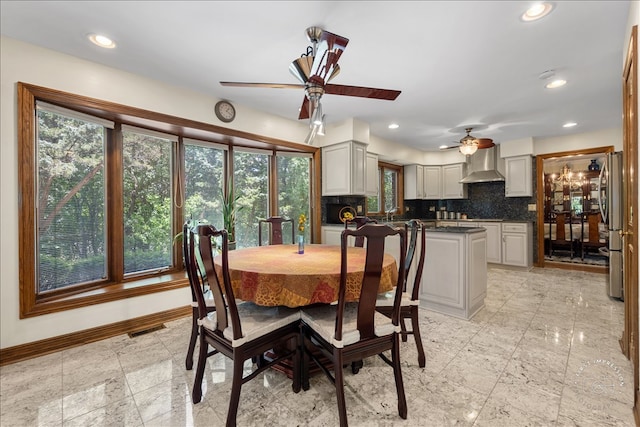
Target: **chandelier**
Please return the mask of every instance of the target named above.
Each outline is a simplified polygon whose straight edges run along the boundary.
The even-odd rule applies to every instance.
[[[568,185],[572,189],[576,189],[582,186],[584,178],[582,171],[577,174],[574,174],[567,163],[563,166],[561,174],[557,176],[555,173],[551,175],[551,180],[562,186]]]

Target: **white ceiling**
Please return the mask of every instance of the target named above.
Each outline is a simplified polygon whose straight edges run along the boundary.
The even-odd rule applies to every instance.
[[[296,120],[303,97],[303,89],[241,88],[220,86],[219,81],[299,83],[288,71],[289,63],[301,55],[309,44],[304,29],[316,25],[350,40],[340,59],[341,73],[331,83],[402,90],[395,102],[325,94],[321,100],[328,124],[352,117],[370,124],[370,134],[429,151],[462,138],[466,126],[474,126],[473,136],[493,138],[496,143],[530,137],[538,138],[574,134],[621,126],[621,77],[629,1],[557,1],[551,14],[536,22],[524,23],[519,18],[531,2],[517,1],[304,1],[0,1],[0,28],[3,35],[100,63]],[[98,32],[111,37],[119,46],[111,51],[91,46],[85,35]],[[545,89],[539,75],[546,70],[553,70],[569,84],[557,90]],[[578,126],[568,129],[561,127],[566,121],[577,121]],[[386,129],[390,121],[399,123],[399,130]]]

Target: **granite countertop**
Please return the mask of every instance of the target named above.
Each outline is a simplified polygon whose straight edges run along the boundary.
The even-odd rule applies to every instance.
[[[427,227],[426,230],[428,232],[434,232],[455,233],[462,233],[467,234],[487,231],[482,227],[463,227],[449,226],[447,227],[431,227],[433,228]]]

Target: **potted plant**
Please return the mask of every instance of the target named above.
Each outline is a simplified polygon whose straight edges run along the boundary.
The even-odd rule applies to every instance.
[[[230,178],[226,181],[228,182],[226,195],[223,188],[221,191],[222,195],[223,221],[224,227],[228,232],[229,249],[235,249],[236,243],[235,229],[236,213],[243,208],[237,206],[237,202],[240,196],[234,196],[232,180]]]

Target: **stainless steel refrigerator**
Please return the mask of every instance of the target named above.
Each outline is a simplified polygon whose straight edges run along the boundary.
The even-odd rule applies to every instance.
[[[622,174],[622,153],[609,153],[601,169],[598,186],[600,210],[608,232],[608,247],[602,248],[602,252],[609,256],[609,280],[607,288],[607,292],[610,297],[624,299],[623,274],[623,262],[622,239],[619,233],[623,225],[623,207]]]

